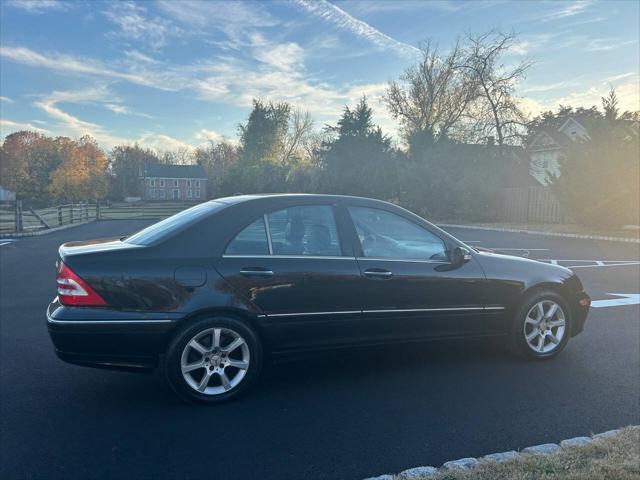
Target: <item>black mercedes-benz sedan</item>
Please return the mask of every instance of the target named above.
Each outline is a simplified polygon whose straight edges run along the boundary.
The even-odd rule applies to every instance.
[[[237,196],[210,201],[193,207],[124,238],[66,243],[60,247],[57,268],[57,296],[47,309],[47,325],[58,356],[65,361],[86,366],[146,371],[161,367],[170,386],[185,400],[216,403],[237,396],[255,380],[267,355],[349,346],[480,336],[503,336],[515,352],[535,360],[553,357],[564,348],[569,338],[581,332],[591,303],[576,274],[563,267],[472,248],[409,211],[384,201],[344,196],[294,194]]]

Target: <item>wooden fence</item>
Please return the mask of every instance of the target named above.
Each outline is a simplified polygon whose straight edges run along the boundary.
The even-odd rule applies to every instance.
[[[29,232],[96,220],[145,219],[163,219],[196,204],[189,202],[148,202],[104,204],[96,203],[82,203],[68,204],[38,209],[26,208],[21,200],[0,202],[0,235],[6,236],[15,233]],[[558,201],[546,187],[517,187],[507,188],[503,191],[504,207],[502,221],[516,223],[561,223],[567,221]]]
[[[0,235],[6,236],[12,234],[30,232],[55,228],[66,225],[81,223],[96,220],[143,219],[163,219],[196,204],[189,202],[173,202],[135,203],[130,204],[120,203],[109,204],[91,203],[83,203],[67,204],[39,209],[27,208],[22,200],[0,202]]]
[[[532,186],[530,187],[522,187],[506,188],[504,192],[504,221],[516,223],[565,223],[566,217],[559,202],[548,188],[540,186]]]

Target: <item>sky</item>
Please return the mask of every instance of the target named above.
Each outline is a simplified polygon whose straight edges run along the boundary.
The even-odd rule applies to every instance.
[[[397,124],[384,107],[381,96],[386,86],[419,58],[419,45],[429,38],[446,51],[464,33],[481,33],[494,28],[519,34],[516,46],[504,60],[507,66],[528,58],[536,62],[516,89],[525,111],[533,115],[561,104],[575,106],[600,105],[600,98],[614,86],[624,110],[640,110],[640,3],[636,0],[608,1],[412,1],[371,0],[363,1],[287,0],[231,2],[190,0],[100,1],[92,0],[0,0],[0,136],[27,128],[49,135],[93,135],[104,148],[135,142],[156,149],[192,148],[210,140],[237,139],[238,124],[246,120],[253,98],[288,102],[312,113],[317,128],[336,121],[345,105],[352,105],[365,94],[374,109],[374,120],[389,134],[396,135]]]

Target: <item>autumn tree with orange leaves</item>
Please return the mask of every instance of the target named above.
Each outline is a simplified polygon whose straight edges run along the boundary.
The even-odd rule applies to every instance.
[[[51,138],[36,132],[20,131],[7,136],[0,148],[0,178],[3,186],[15,191],[19,198],[47,202],[53,197],[57,200],[68,201],[96,200],[104,197],[106,192],[106,160],[104,152],[99,148],[95,140],[88,135],[76,140],[65,137]]]
[[[65,137],[58,137],[57,141],[62,160],[60,164],[51,174],[49,191],[54,198],[74,201],[89,200],[97,200],[104,197],[106,193],[106,158],[104,153],[98,146],[96,141],[91,137],[87,135],[75,141]]]

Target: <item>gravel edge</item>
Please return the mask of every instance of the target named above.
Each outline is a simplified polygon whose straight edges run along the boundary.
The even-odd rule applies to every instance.
[[[552,232],[544,231],[528,230],[512,228],[490,227],[458,224],[436,224],[443,229],[450,228],[458,228],[476,230],[483,230],[505,232],[537,235],[583,239],[591,240],[614,241],[628,243],[635,243],[640,244],[640,238],[628,237],[603,236],[599,235],[589,235],[573,233]]]
[[[473,468],[482,461],[491,461],[500,462],[507,461],[522,455],[547,455],[558,452],[561,448],[587,444],[596,439],[607,438],[615,435],[623,429],[614,429],[594,435],[590,437],[583,436],[575,437],[563,440],[557,444],[551,443],[536,445],[524,448],[518,452],[514,451],[501,452],[489,454],[477,458],[471,457],[463,458],[446,462],[440,467],[426,466],[421,466],[410,468],[396,474],[385,474],[374,477],[369,477],[364,480],[394,480],[394,478],[405,480],[419,479],[432,476],[447,470],[467,470]]]

